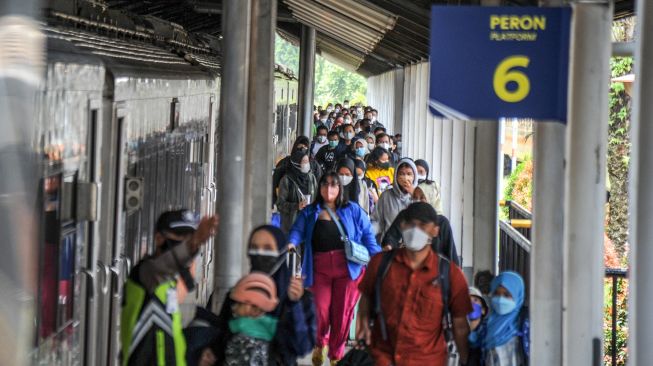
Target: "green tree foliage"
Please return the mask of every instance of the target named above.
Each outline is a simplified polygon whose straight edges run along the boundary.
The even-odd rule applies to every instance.
[[[366,99],[367,83],[364,77],[330,62],[318,55],[316,59],[315,74],[315,104],[326,106],[329,102],[334,103],[341,102],[347,99],[352,103],[359,103],[366,104]],[[298,75],[299,69],[299,48],[277,35],[275,46],[275,61],[280,64],[293,71],[295,75]]]

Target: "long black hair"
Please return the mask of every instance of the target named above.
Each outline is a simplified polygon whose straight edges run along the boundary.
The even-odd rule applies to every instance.
[[[328,182],[328,178],[330,178],[338,184],[339,190],[338,196],[336,199],[336,207],[339,208],[347,206],[349,203],[349,198],[347,194],[345,194],[345,190],[339,177],[336,171],[329,171],[322,175],[319,181],[318,186],[318,193],[314,203],[319,205],[323,207],[325,206],[324,198],[322,197],[321,190],[322,185]]]

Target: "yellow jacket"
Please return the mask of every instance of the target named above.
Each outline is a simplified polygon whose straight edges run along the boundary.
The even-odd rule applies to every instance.
[[[387,189],[391,188],[394,181],[394,174],[395,168],[391,167],[387,169],[382,169],[375,167],[369,167],[366,173],[366,177],[374,182],[378,191],[381,192]]]

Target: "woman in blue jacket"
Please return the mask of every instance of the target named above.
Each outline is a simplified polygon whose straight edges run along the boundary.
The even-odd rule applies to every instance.
[[[358,204],[349,202],[341,181],[336,172],[329,172],[322,176],[318,185],[319,192],[314,203],[308,206],[299,213],[290,231],[289,242],[291,246],[303,246],[304,255],[303,259],[304,285],[312,290],[315,299],[318,328],[317,335],[317,345],[313,353],[313,365],[322,365],[328,345],[328,356],[333,366],[343,357],[355,305],[359,298],[358,284],[364,271],[364,266],[347,260],[344,249],[344,242],[337,225],[329,211],[333,212],[349,239],[366,247],[371,257],[382,250],[377,243],[368,217]]]

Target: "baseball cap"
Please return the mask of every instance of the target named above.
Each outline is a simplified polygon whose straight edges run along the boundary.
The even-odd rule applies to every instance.
[[[156,232],[171,232],[178,235],[184,235],[193,233],[197,230],[199,223],[199,216],[192,211],[185,209],[168,211],[161,214],[158,219],[156,225]]]
[[[279,302],[277,295],[276,285],[270,276],[263,273],[253,272],[240,279],[230,294],[230,298],[237,302],[253,305],[261,309],[266,312],[270,312],[275,309]]]

